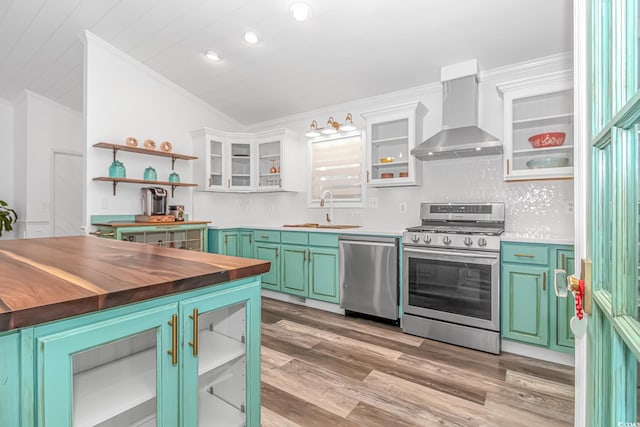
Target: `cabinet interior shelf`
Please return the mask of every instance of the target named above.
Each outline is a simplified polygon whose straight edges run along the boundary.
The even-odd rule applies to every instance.
[[[266,154],[264,155],[260,155],[259,157],[260,159],[279,158],[280,156],[280,154]]]
[[[198,415],[199,425],[203,425],[207,422],[207,425],[225,427],[240,427],[245,425],[244,415],[242,412],[223,400],[205,391],[199,391]]]
[[[214,331],[204,330],[200,332],[199,341],[199,353],[198,374],[202,375],[214,370],[244,355],[245,353],[245,344],[239,341]]]
[[[382,168],[398,166],[404,166],[408,165],[408,161],[393,161],[395,162],[379,163],[372,164],[372,167],[382,167]]]
[[[543,126],[549,126],[566,125],[572,123],[573,119],[573,113],[561,113],[563,114],[552,115],[540,117],[536,117],[523,119],[513,120],[512,123],[514,130],[533,128]]]
[[[74,415],[73,426],[93,426],[145,403],[156,397],[156,358],[155,347],[78,374],[74,376]]]
[[[518,156],[523,155],[544,155],[548,154],[565,152],[569,152],[573,149],[573,145],[564,145],[560,146],[543,148],[534,148],[518,150],[514,150],[513,154]]]
[[[383,144],[396,143],[405,142],[408,138],[408,136],[404,135],[406,136],[401,136],[388,138],[376,139],[372,139],[371,143],[374,144]]]
[[[268,173],[264,174],[260,174],[260,177],[273,177],[280,176],[280,173]]]
[[[172,198],[174,195],[174,191],[176,187],[194,187],[198,184],[176,182],[160,181],[156,181],[140,179],[121,178],[109,177],[96,177],[92,180],[95,181],[113,182],[113,195],[116,196],[116,187],[118,183],[150,184],[153,185],[170,186],[172,190],[171,192]]]

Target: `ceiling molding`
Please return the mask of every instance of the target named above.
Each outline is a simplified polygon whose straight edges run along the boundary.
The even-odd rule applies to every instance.
[[[85,29],[83,43],[87,44],[89,41],[94,42],[126,62],[147,74],[151,77],[185,97],[218,115],[231,123],[239,129],[244,129],[247,127],[235,119],[219,110],[213,106],[186,89],[163,76],[154,70],[138,61],[89,31]]]
[[[536,70],[556,68],[557,69],[572,69],[573,65],[573,56],[572,52],[564,52],[558,54],[547,56],[504,66],[485,71],[480,71],[479,76],[480,80],[493,80],[511,76],[515,73],[520,72],[535,72]]]
[[[514,90],[523,88],[562,82],[571,81],[573,80],[573,70],[563,70],[558,71],[510,81],[497,84],[496,88],[500,94]]]

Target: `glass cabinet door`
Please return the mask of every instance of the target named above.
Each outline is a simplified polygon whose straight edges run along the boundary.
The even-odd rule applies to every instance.
[[[259,418],[259,303],[254,303],[242,296],[246,289],[238,291],[232,290],[213,299],[207,296],[186,302],[181,307],[185,331],[183,349],[185,372],[183,376],[183,425],[214,426],[235,426],[256,425]],[[254,298],[259,298],[259,289],[250,290],[254,294]],[[249,414],[246,408],[252,408]]]
[[[208,183],[209,187],[223,187],[223,142],[216,140],[212,139],[208,141],[209,145],[209,164],[210,174]]]
[[[258,143],[258,189],[262,190],[270,188],[277,188],[281,187],[281,150],[280,141],[275,141],[271,142]]]
[[[177,352],[177,317],[176,305],[172,304],[108,320],[101,321],[39,338],[38,361],[42,383],[38,385],[41,397],[46,396],[46,404],[38,409],[39,425],[102,426],[137,426],[178,425],[178,406],[163,404],[163,400],[177,399],[178,389],[178,365],[172,354]]]
[[[371,181],[386,179],[408,178],[409,169],[409,119],[401,119],[371,125],[370,149],[371,157]]]
[[[231,189],[232,188],[236,189],[240,188],[249,189],[252,187],[251,174],[252,170],[251,165],[251,143],[231,143],[231,169],[230,178],[228,179],[227,188]]]

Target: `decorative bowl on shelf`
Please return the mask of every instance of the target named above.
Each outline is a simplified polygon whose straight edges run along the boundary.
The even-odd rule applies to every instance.
[[[394,174],[392,173],[383,173],[380,175],[381,179],[386,179],[393,178],[394,176]]]
[[[532,159],[526,162],[527,167],[531,169],[543,168],[562,167],[568,166],[569,162],[569,157],[546,157],[540,158]]]
[[[566,133],[562,132],[550,132],[534,135],[528,138],[528,140],[534,148],[541,148],[559,146],[563,145],[566,137]]]
[[[380,160],[380,163],[390,163],[394,161],[394,157],[382,157],[378,160]]]

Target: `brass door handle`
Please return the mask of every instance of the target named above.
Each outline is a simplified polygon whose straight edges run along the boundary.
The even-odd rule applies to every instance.
[[[193,308],[193,314],[188,316],[193,320],[193,337],[191,341],[187,343],[193,348],[193,356],[198,356],[198,340],[199,336],[198,315],[198,308]]]
[[[278,248],[275,248],[276,253],[275,251],[275,253],[276,255],[274,256],[278,257],[279,256],[279,252]]]
[[[542,287],[543,291],[546,291],[546,272],[543,272],[543,280]]]
[[[309,248],[308,253],[308,261],[310,264],[312,256],[310,255],[312,254]]]
[[[307,252],[306,250],[303,250],[303,264],[306,260],[306,256]]]
[[[212,186],[212,179],[213,178],[209,177],[208,184],[210,186]]]
[[[566,255],[562,254],[561,259],[561,269],[564,270],[565,270],[565,256]]]
[[[510,173],[510,168],[509,159],[507,159],[506,162],[506,171],[507,169],[506,175],[509,175]]]
[[[178,360],[178,336],[177,338],[178,332],[178,325],[177,314],[173,314],[171,319],[168,323],[172,328],[172,349],[166,351],[172,358],[172,365],[176,365]]]
[[[252,244],[252,236],[253,235],[249,234],[249,244]]]

